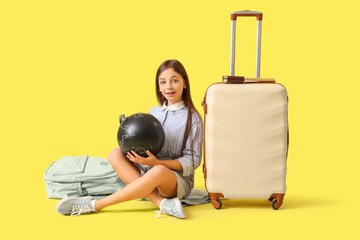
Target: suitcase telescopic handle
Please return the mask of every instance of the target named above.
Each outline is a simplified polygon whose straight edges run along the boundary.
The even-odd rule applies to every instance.
[[[249,10],[243,10],[245,11],[240,11],[231,13],[231,20],[237,20],[235,19],[239,16],[244,17],[249,17],[253,16],[257,17],[258,22],[260,20],[261,22],[262,18],[262,14],[263,16],[262,12],[251,11]]]
[[[256,78],[260,78],[260,67],[261,45],[261,36],[262,18],[263,16],[262,12],[259,12],[246,10],[244,11],[239,11],[231,13],[231,53],[230,72],[230,76],[234,76],[235,72],[234,73],[235,61],[235,45],[236,21],[237,17],[256,17],[257,19],[257,38],[256,59]]]

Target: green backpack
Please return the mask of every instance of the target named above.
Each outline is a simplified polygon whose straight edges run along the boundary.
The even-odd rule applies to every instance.
[[[106,159],[95,157],[90,157],[86,155],[81,156],[73,156],[63,157],[58,160],[53,162],[47,169],[43,178],[45,182],[46,190],[48,198],[56,198],[60,199],[64,197],[74,196],[79,197],[90,195],[96,197],[96,196],[101,197],[111,194],[122,188],[126,185],[118,176]]]

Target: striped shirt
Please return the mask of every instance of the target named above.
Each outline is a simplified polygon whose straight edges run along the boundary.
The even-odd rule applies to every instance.
[[[157,118],[163,126],[165,133],[165,142],[163,148],[157,156],[158,160],[178,160],[182,167],[182,170],[174,170],[188,182],[192,188],[194,185],[194,172],[196,168],[200,166],[202,153],[202,123],[201,116],[195,111],[192,112],[192,120],[193,158],[191,152],[191,141],[190,134],[186,142],[185,149],[181,152],[186,125],[188,110],[183,101],[180,102],[167,107],[166,105],[152,107],[149,113]]]

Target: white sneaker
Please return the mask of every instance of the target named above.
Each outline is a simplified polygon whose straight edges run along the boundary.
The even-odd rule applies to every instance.
[[[60,213],[60,214],[67,215],[75,216],[88,213],[97,212],[95,209],[95,198],[91,197],[92,196],[89,196],[80,198],[71,197],[65,198],[59,201],[57,205],[56,206],[56,211]]]
[[[177,198],[174,198],[170,199],[163,199],[161,203],[160,204],[160,211],[158,211],[158,215],[157,218],[158,218],[163,214],[171,215],[172,216],[179,218],[185,218],[185,212],[183,207],[179,199]]]

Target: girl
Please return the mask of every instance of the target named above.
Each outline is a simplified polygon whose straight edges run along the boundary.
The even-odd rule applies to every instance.
[[[57,204],[56,209],[59,213],[66,215],[76,215],[87,213],[97,212],[106,207],[118,203],[136,199],[146,197],[160,208],[158,217],[162,214],[166,214],[181,218],[185,218],[185,212],[179,199],[184,199],[190,194],[191,190],[194,186],[194,171],[200,165],[202,152],[202,120],[200,115],[194,106],[191,98],[189,78],[183,65],[178,60],[167,60],[161,64],[156,73],[156,94],[160,106],[153,107],[149,112],[161,122],[165,131],[165,143],[160,153],[156,156],[147,151],[149,157],[145,158],[140,156],[133,151],[125,156],[120,149],[116,148],[109,153],[108,160],[118,176],[128,185],[113,194],[98,200],[90,196],[79,198],[72,197],[63,199]]]

